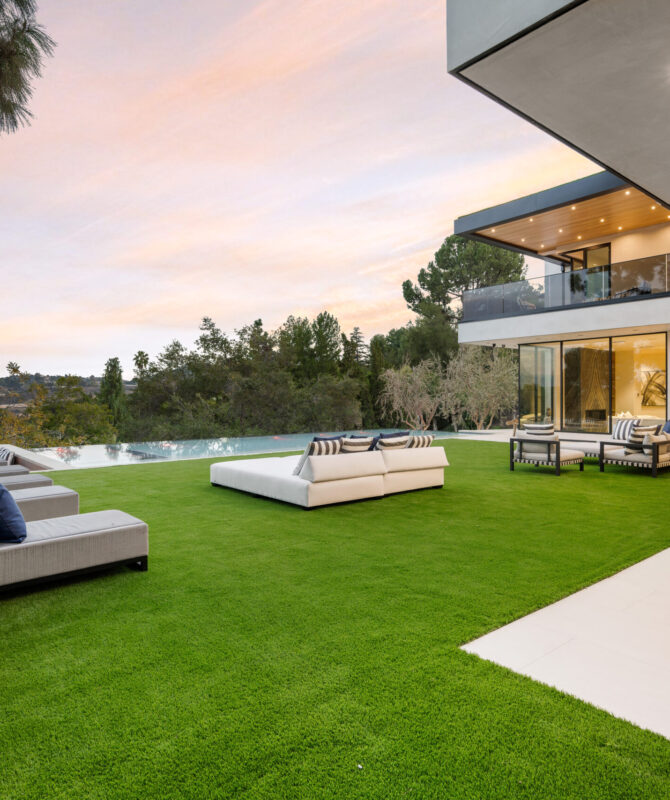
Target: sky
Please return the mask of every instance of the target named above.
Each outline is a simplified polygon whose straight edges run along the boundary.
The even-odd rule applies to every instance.
[[[3,327],[0,336],[0,376],[11,359],[30,372],[100,375],[108,357],[120,356],[127,378],[132,374],[132,355],[141,348],[154,356],[175,337],[189,346],[197,336],[201,317],[210,316],[228,333],[258,318],[274,330],[289,314],[313,316],[326,309],[337,316],[345,332],[358,325],[368,339],[413,318],[402,299],[401,284],[427,264],[460,215],[598,171],[595,165],[446,73],[445,0],[368,0],[358,4],[329,0],[202,0],[196,5],[179,0],[97,3],[84,0],[41,0],[37,17],[58,44],[34,90],[32,126],[0,138],[0,225]]]

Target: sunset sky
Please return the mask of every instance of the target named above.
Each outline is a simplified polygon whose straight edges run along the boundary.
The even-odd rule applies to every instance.
[[[290,314],[314,315],[325,308],[336,315],[346,331],[358,324],[367,337],[410,320],[400,286],[426,264],[459,215],[597,171],[594,165],[446,73],[445,0],[373,0],[345,4],[331,0],[204,0],[196,5],[181,0],[100,2],[41,0],[38,17],[59,45],[34,89],[32,126],[0,138],[3,331],[0,337],[0,375],[10,359],[27,370],[48,373],[100,374],[106,359],[118,354],[130,378],[133,352],[143,348],[153,355],[175,337],[190,345],[205,314],[229,332],[259,317],[272,329]]]

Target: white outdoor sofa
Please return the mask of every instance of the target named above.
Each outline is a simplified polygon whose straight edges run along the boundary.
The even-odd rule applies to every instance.
[[[211,485],[231,488],[308,508],[385,496],[389,494],[427,488],[438,488],[444,485],[444,469],[448,464],[444,447],[438,446],[412,449],[399,449],[330,455],[307,456],[299,475],[292,475],[302,456],[245,459],[215,463],[210,468]]]

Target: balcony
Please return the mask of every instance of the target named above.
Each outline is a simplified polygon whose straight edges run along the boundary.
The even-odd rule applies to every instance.
[[[642,299],[670,293],[668,278],[668,253],[587,269],[549,275],[544,277],[497,285],[466,291],[463,300],[463,322],[470,322],[527,315],[556,310]]]

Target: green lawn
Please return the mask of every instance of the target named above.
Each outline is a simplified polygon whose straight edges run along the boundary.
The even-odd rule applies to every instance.
[[[506,444],[446,441],[450,466],[444,488],[309,511],[210,486],[207,460],[65,472],[53,476],[81,493],[83,511],[117,507],[147,520],[150,530],[149,572],[122,570],[7,597],[0,604],[2,686],[0,690],[1,800],[47,800],[213,798],[385,798],[603,800],[670,797],[670,742],[580,702],[459,650],[459,645],[669,546],[668,503],[670,475],[657,478],[613,467],[602,476],[594,463],[559,476],[524,465],[509,473]]]

